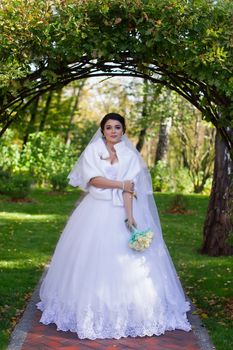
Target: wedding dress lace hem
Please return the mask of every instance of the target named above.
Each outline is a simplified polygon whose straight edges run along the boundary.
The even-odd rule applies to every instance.
[[[49,301],[49,307],[45,307],[45,303],[41,302],[37,303],[37,308],[43,312],[40,322],[46,325],[51,323],[55,323],[58,331],[67,331],[76,332],[79,339],[104,339],[109,338],[119,339],[122,337],[140,337],[157,335],[158,336],[165,333],[165,331],[171,331],[177,329],[189,332],[191,330],[191,326],[186,316],[186,312],[190,310],[190,305],[187,301],[182,304],[172,308],[169,306],[160,310],[153,310],[149,309],[144,313],[144,317],[138,315],[138,311],[135,307],[119,309],[111,312],[106,309],[94,309],[89,306],[81,312],[75,312],[75,307],[70,308],[66,305],[62,304],[56,300]]]

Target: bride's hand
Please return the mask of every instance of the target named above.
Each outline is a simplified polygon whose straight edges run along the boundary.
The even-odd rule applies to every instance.
[[[125,181],[124,182],[124,191],[132,193],[134,192],[134,182],[131,180],[127,180]]]
[[[126,224],[129,229],[131,228],[131,226],[137,227],[137,225],[135,220],[132,216],[132,218],[127,218],[126,220]]]

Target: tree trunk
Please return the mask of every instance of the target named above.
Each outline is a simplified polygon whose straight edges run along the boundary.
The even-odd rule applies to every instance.
[[[37,111],[37,109],[40,97],[39,96],[33,101],[32,106],[31,113],[31,117],[26,130],[23,140],[23,146],[26,145],[26,144],[28,140],[29,134],[35,131],[35,122]]]
[[[65,137],[65,142],[67,147],[69,147],[71,142],[71,132],[73,121],[74,121],[75,113],[78,108],[79,103],[82,90],[84,86],[85,82],[85,80],[84,79],[81,83],[81,85],[79,87],[78,92],[75,98],[74,104],[70,115],[70,118],[67,130]],[[74,87],[74,93],[76,89]]]
[[[183,167],[186,167],[184,168],[189,169],[189,163],[187,157],[187,156],[186,152],[183,148],[181,152],[181,156],[183,163]]]
[[[233,227],[233,184],[232,174],[233,170],[233,163],[231,159],[227,148],[218,131],[217,130],[215,142],[215,160],[213,181],[208,210],[204,226],[204,235],[203,244],[201,250],[202,253],[212,256],[229,255],[233,254],[233,248],[227,241],[229,235],[232,231]]]
[[[156,166],[157,162],[162,160],[166,161],[167,157],[168,148],[169,142],[169,135],[172,123],[172,118],[170,117],[163,119],[160,123],[159,138],[156,150],[155,160],[155,164]]]
[[[143,128],[142,130],[141,128],[138,139],[136,146],[136,148],[140,153],[142,149],[145,141],[145,137],[147,128]]]
[[[141,116],[142,120],[145,120],[147,116],[148,112],[148,83],[147,79],[144,79],[143,87],[144,87],[143,99],[143,103],[142,114]],[[147,130],[147,126],[141,128],[136,146],[136,148],[140,153],[142,149],[145,141],[146,132]]]
[[[46,119],[48,114],[49,109],[52,98],[53,92],[54,91],[50,90],[47,98],[46,103],[41,119],[39,129],[39,131],[43,131],[45,126]]]

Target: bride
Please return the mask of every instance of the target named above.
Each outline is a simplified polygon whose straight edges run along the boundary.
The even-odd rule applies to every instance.
[[[78,186],[87,193],[69,219],[61,235],[54,252],[48,272],[40,288],[40,301],[36,306],[43,312],[40,321],[44,324],[56,323],[57,330],[76,332],[80,339],[113,338],[160,335],[167,331],[177,329],[188,331],[192,328],[187,319],[186,313],[190,308],[163,239],[159,218],[153,195],[150,174],[142,158],[125,134],[125,119],[117,113],[109,113],[101,120],[100,127],[76,163],[69,175],[69,183],[73,186]],[[143,251],[135,251],[128,246],[132,225],[142,231],[149,228],[155,233],[150,247]]]

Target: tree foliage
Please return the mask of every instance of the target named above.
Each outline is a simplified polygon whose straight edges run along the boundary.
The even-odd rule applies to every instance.
[[[232,64],[233,60],[232,21],[233,3],[229,0],[195,0],[190,1],[178,0],[75,0],[36,1],[16,0],[10,1],[2,0],[0,7],[0,63],[1,67],[0,84],[2,134],[8,128],[23,108],[40,94],[67,84],[73,80],[102,75],[126,75],[142,77],[166,86],[176,91],[202,111],[204,117],[215,125],[222,135],[228,148],[231,149],[233,142],[227,129],[232,127],[233,111],[232,105],[233,89]]]
[[[198,193],[202,192],[208,180],[212,179],[214,160],[214,151],[215,129],[211,127],[202,121],[198,112],[194,110],[192,114],[192,119],[185,122],[180,122],[177,117],[173,123],[176,138],[173,134],[173,148],[175,148],[175,156],[177,160],[180,160],[184,167],[187,169],[193,185],[193,192]]]

